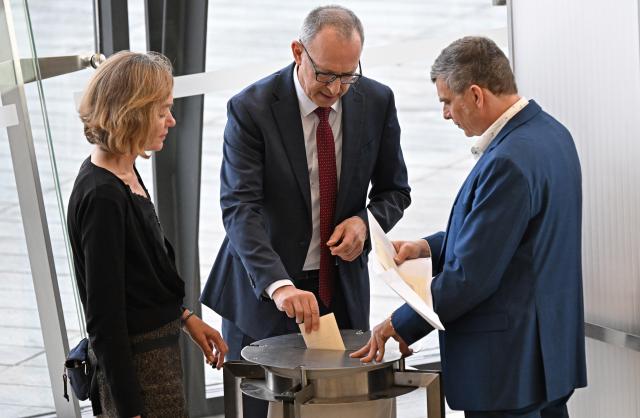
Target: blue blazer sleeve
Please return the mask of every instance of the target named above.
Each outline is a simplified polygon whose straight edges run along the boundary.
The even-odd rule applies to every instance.
[[[494,293],[500,287],[500,281],[516,250],[528,224],[531,211],[531,196],[527,179],[520,169],[509,158],[496,158],[484,167],[468,212],[466,202],[458,202],[452,211],[449,234],[456,233],[454,248],[444,248],[445,254],[441,254],[442,241],[446,235],[439,233],[426,238],[431,248],[434,270],[440,263],[440,258],[445,256],[442,271],[437,272],[431,284],[434,308],[445,326],[471,310]],[[393,313],[393,325],[400,336],[410,345],[431,331],[432,327],[406,304]]]
[[[432,274],[435,275],[440,272],[437,271],[439,264],[440,266],[442,247],[443,243],[445,234],[444,232],[439,232],[424,238],[427,242],[430,248],[431,253],[432,267]]]
[[[411,344],[425,336],[434,329],[433,327],[412,309],[408,304],[404,304],[392,314],[392,323],[396,331],[407,344]],[[431,251],[431,256],[433,269],[433,273],[439,264],[441,254],[441,249],[444,238],[444,232],[439,232],[424,238],[429,244]]]
[[[249,276],[255,284],[254,291],[259,299],[267,287],[276,280],[290,278],[279,256],[274,250],[267,233],[263,213],[263,194],[264,146],[260,133],[251,116],[240,101],[232,99],[228,104],[228,119],[224,133],[223,158],[221,169],[220,199],[223,221],[231,246],[238,253]]]
[[[501,284],[501,280],[518,247],[529,221],[531,212],[531,195],[528,180],[519,167],[511,159],[498,157],[488,162],[477,177],[478,183],[475,188],[471,202],[458,202],[453,210],[450,228],[456,233],[455,242],[451,249],[447,243],[443,268],[434,278],[431,286],[434,308],[443,323],[451,322],[468,312],[496,292]]]
[[[412,309],[408,304],[405,304],[392,313],[392,324],[397,333],[409,346],[425,336],[434,329],[431,325]]]

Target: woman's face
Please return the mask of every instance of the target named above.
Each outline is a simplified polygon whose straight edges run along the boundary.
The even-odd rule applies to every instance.
[[[158,151],[162,150],[164,141],[168,133],[168,130],[176,125],[176,122],[172,115],[171,110],[173,103],[173,97],[171,93],[163,104],[155,110],[156,114],[153,115],[153,120],[150,131],[150,136],[145,147],[147,151]]]

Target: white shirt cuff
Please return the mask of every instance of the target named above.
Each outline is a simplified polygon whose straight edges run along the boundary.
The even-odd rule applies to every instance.
[[[273,299],[272,296],[273,294],[278,288],[289,285],[294,286],[293,282],[291,280],[287,279],[281,279],[283,280],[278,280],[269,285],[265,290],[266,294],[270,297],[269,298]]]

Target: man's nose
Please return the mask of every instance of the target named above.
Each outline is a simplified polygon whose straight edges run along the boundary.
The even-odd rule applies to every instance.
[[[342,84],[341,83],[339,78],[336,78],[335,80],[328,84],[327,85],[327,86],[330,91],[332,95],[337,95],[341,89]]]

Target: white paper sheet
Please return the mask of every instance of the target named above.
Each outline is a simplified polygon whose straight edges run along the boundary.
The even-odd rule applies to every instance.
[[[444,327],[433,309],[432,299],[430,291],[430,286],[432,279],[432,270],[430,257],[404,261],[400,266],[396,265],[394,258],[397,254],[393,245],[384,232],[373,215],[368,211],[369,230],[376,257],[380,265],[376,274],[417,312],[424,319],[437,329],[444,331]]]
[[[444,330],[444,327],[435,311],[423,300],[413,290],[398,274],[396,270],[387,270],[378,274],[392,290],[393,290],[423,318],[435,328],[439,330]]]

